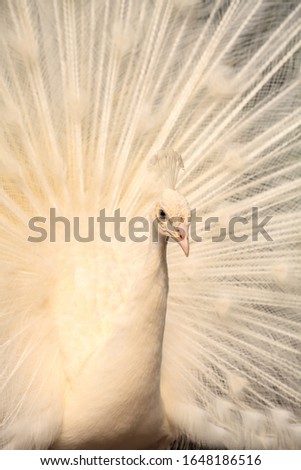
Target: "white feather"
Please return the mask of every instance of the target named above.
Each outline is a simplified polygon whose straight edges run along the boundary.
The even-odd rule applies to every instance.
[[[300,1],[240,0],[197,1],[193,0],[92,0],[78,3],[71,0],[4,0],[1,5],[0,74],[1,264],[0,297],[0,447],[11,449],[62,447],[161,448],[184,436],[200,445],[240,448],[301,448],[301,322],[300,261],[301,203],[301,83],[300,78],[301,8]],[[58,241],[50,241],[50,208],[72,221],[79,216],[81,237],[87,235],[87,216],[96,218],[104,207],[109,217],[118,208],[128,221],[135,216],[148,217],[162,189],[176,187],[204,219],[197,231],[203,241],[192,243],[190,256],[186,261],[172,242],[168,247],[169,294],[164,251],[149,250],[149,242],[137,243],[130,241],[127,224],[120,226],[127,242],[101,241],[95,221],[93,242],[63,241],[64,221],[56,222]],[[258,206],[260,217],[273,216],[265,227],[273,241],[252,240],[252,210]],[[47,239],[40,243],[29,242],[29,220],[36,216],[48,218],[40,226],[47,230]],[[234,216],[244,216],[248,222],[237,226],[236,236],[248,235],[246,242],[236,243],[229,238],[228,221]],[[208,216],[219,216],[219,222],[206,231],[203,223]],[[212,242],[224,226],[228,229],[224,242]],[[114,226],[107,224],[107,235],[114,236]]]

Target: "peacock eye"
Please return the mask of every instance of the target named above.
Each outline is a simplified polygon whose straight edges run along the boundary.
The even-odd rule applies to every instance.
[[[166,218],[166,214],[164,210],[160,209],[159,214],[159,218],[164,221]]]

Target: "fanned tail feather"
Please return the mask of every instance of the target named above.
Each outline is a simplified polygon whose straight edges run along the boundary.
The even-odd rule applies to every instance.
[[[301,448],[301,324],[300,320],[301,250],[301,80],[300,70],[301,36],[301,2],[223,0],[198,2],[187,0],[126,1],[92,0],[88,2],[60,1],[9,0],[1,2],[0,93],[1,244],[0,319],[0,445],[5,448],[48,448],[55,439],[62,422],[65,389],[84,360],[59,328],[72,332],[87,356],[111,328],[105,307],[100,321],[94,319],[92,312],[101,310],[95,289],[107,279],[109,305],[115,312],[124,297],[126,264],[134,255],[137,267],[145,254],[141,244],[130,243],[130,251],[116,258],[111,272],[96,264],[98,250],[72,240],[68,253],[64,242],[29,243],[27,239],[31,234],[28,224],[31,217],[48,217],[50,208],[56,208],[57,214],[71,219],[82,214],[94,215],[105,206],[110,214],[119,207],[126,217],[148,215],[151,188],[145,187],[153,155],[167,147],[182,155],[185,171],[181,171],[181,161],[169,168],[163,183],[182,191],[203,221],[196,226],[189,259],[184,264],[171,244],[169,251],[170,284],[162,366],[162,398],[176,439],[184,435],[202,445],[244,448]],[[83,305],[96,325],[85,341],[85,326],[80,314]],[[253,227],[268,216],[267,239]],[[204,222],[210,217],[217,217],[207,229]],[[75,314],[77,325],[68,318],[69,310]],[[23,432],[31,421],[31,436]],[[244,217],[231,226],[234,217]]]

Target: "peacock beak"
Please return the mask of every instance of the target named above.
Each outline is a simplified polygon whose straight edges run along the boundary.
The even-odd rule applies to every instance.
[[[189,254],[189,225],[183,223],[179,225],[178,229],[178,233],[179,235],[177,239],[178,242],[184,252],[187,258]]]

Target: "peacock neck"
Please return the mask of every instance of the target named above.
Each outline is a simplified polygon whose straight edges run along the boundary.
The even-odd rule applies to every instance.
[[[149,244],[148,251],[144,268],[144,275],[148,277],[154,277],[158,281],[163,280],[165,287],[168,287],[168,283],[167,256],[167,242],[166,237],[159,233],[158,235],[154,230]]]
[[[158,359],[161,361],[163,336],[164,332],[167,302],[168,288],[168,275],[166,255],[167,247],[166,238],[160,234],[155,238],[153,234],[149,244],[148,251],[142,272],[140,278],[135,286],[136,292],[134,296],[133,307],[133,314],[139,304],[140,308],[138,319],[134,313],[137,328],[142,328],[139,334],[140,338],[143,330],[147,336],[147,343],[153,345],[158,355]]]
[[[168,275],[166,257],[166,251],[167,245],[165,236],[159,235],[158,241],[154,241],[153,237],[149,244],[148,251],[141,276],[135,285],[135,293],[130,304],[129,314],[132,320],[127,323],[130,328],[129,335],[127,340],[133,355],[133,359],[141,371],[143,379],[136,376],[136,380],[147,389],[155,392],[157,396],[160,394],[160,383],[163,339],[164,333],[167,304],[168,286]]]

